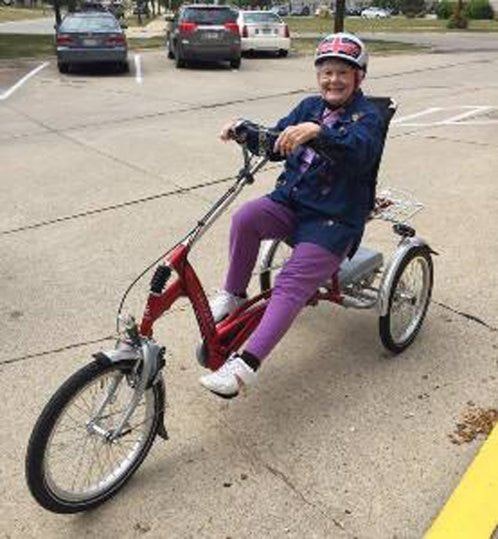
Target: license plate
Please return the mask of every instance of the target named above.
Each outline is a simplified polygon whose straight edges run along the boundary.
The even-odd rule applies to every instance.
[[[205,38],[211,40],[215,40],[219,38],[219,34],[216,32],[206,32],[205,34]]]
[[[263,28],[262,31],[263,34],[269,34],[271,33],[271,29],[269,28]]]
[[[83,44],[86,46],[93,46],[97,45],[97,40],[95,39],[83,39]]]

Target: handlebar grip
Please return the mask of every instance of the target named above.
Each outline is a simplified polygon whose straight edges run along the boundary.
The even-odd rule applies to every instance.
[[[249,142],[251,147],[250,150],[257,155],[262,156],[268,156],[272,154],[275,142],[280,133],[261,126],[247,120],[242,120],[233,127],[233,138],[237,143],[242,144]]]

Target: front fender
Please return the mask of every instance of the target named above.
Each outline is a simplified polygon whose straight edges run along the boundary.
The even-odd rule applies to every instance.
[[[387,268],[384,271],[382,279],[379,288],[377,304],[377,309],[380,316],[384,316],[388,313],[390,291],[391,291],[395,275],[403,259],[411,249],[418,247],[427,247],[432,254],[434,252],[425,240],[416,236],[411,237],[406,237],[402,239],[392,257]]]

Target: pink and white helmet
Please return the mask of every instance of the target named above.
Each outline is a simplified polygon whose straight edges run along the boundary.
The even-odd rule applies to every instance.
[[[319,43],[315,53],[315,58],[314,60],[315,66],[324,60],[333,58],[343,60],[366,72],[368,63],[368,55],[364,43],[357,37],[351,33],[343,32],[332,34],[327,36]]]

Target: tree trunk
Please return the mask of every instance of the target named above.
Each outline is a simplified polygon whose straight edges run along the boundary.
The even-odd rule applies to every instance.
[[[336,0],[336,5],[334,23],[334,31],[335,33],[344,31],[344,27],[345,5],[345,0]]]

